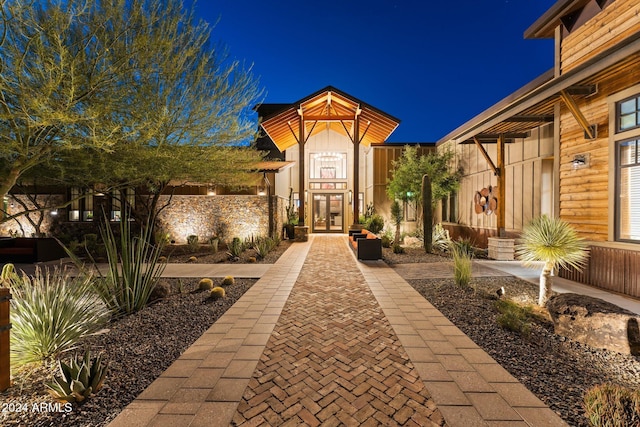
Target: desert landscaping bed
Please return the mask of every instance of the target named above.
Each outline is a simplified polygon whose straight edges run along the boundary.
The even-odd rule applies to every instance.
[[[14,385],[2,394],[3,411],[0,415],[0,425],[25,427],[98,426],[106,425],[168,367],[257,281],[252,279],[236,279],[235,284],[226,288],[226,298],[215,301],[210,300],[207,292],[196,292],[199,279],[163,279],[170,285],[173,295],[151,304],[139,312],[110,323],[102,333],[92,336],[82,344],[93,352],[102,351],[110,363],[104,387],[93,397],[80,406],[76,406],[68,413],[61,412],[35,411],[33,405],[53,402],[52,398],[45,392],[43,383],[51,378],[52,369],[43,367],[32,372],[28,377],[16,376]]]
[[[572,426],[589,426],[582,404],[585,391],[596,384],[613,383],[637,389],[640,388],[640,357],[629,356],[605,350],[595,349],[554,334],[552,323],[543,311],[533,318],[528,336],[503,329],[497,322],[498,312],[495,306],[498,288],[505,287],[505,296],[520,303],[534,305],[537,299],[538,285],[510,276],[472,278],[471,286],[464,288],[455,285],[452,279],[431,279],[407,280],[412,286],[516,378]],[[428,255],[420,248],[408,248],[405,254],[394,254],[386,248],[383,255],[388,264],[441,262],[447,260],[438,255]]]

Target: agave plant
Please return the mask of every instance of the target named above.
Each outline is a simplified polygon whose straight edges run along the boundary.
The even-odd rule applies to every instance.
[[[63,402],[77,403],[81,403],[101,389],[108,369],[108,361],[103,367],[102,354],[98,355],[95,359],[91,360],[89,351],[86,351],[83,358],[79,360],[77,356],[72,359],[69,364],[59,361],[59,369],[61,376],[55,376],[51,383],[46,384],[48,392],[56,399]]]
[[[538,305],[545,306],[551,295],[552,287],[552,272],[560,268],[566,268],[570,266],[580,270],[584,267],[588,255],[587,246],[583,239],[579,237],[574,229],[566,222],[558,218],[554,218],[544,215],[534,219],[524,227],[521,237],[521,241],[516,247],[516,253],[521,261],[528,266],[532,266],[534,262],[543,261],[543,269],[540,276],[540,287]]]

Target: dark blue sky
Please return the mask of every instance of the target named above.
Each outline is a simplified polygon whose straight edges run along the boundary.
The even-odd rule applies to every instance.
[[[388,140],[394,142],[424,142],[435,141],[544,72],[553,66],[553,42],[549,40],[524,40],[523,32],[553,4],[556,0],[470,0],[448,1],[426,0],[333,0],[320,1],[300,0],[199,0],[197,7],[198,15],[213,24],[218,21],[212,32],[213,39],[227,44],[231,57],[251,63],[265,90],[267,103],[287,103],[296,101],[326,86],[331,85],[401,120],[401,124]]]

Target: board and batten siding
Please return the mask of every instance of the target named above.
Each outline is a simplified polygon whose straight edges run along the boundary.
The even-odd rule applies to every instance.
[[[561,72],[564,73],[602,52],[614,46],[630,36],[640,31],[640,2],[636,0],[616,0],[591,19],[563,38],[560,52]]]
[[[532,130],[529,137],[505,144],[506,200],[498,202],[505,203],[505,228],[508,233],[519,234],[523,226],[533,218],[543,213],[551,214],[553,193],[551,188],[552,184],[553,140],[553,123]],[[497,230],[497,215],[476,214],[474,208],[474,197],[477,191],[487,187],[497,185],[497,180],[483,156],[474,144],[455,144],[451,143],[441,145],[440,149],[456,148],[458,166],[462,167],[464,172],[458,195],[458,224],[475,229]],[[497,156],[495,144],[482,144],[491,159],[496,162]],[[498,195],[495,189],[493,195]]]
[[[583,131],[571,113],[562,104],[560,118],[560,217],[570,223],[586,239],[597,242],[611,240],[614,208],[612,195],[615,190],[613,179],[608,171],[615,170],[615,156],[611,155],[609,122],[610,112],[608,102],[611,95],[618,93],[640,82],[640,68],[637,61],[629,65],[618,69],[616,73],[609,73],[605,79],[598,81],[598,92],[591,96],[576,100],[581,111],[590,124],[597,124],[598,130],[596,140],[586,140]],[[579,154],[589,154],[589,167],[581,169],[572,169],[573,158]]]

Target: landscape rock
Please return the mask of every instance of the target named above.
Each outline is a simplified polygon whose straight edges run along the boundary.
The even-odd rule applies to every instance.
[[[639,326],[640,316],[606,301],[589,296],[570,293],[553,296],[546,305],[554,324],[555,333],[596,348],[602,348],[618,352],[623,354],[640,355],[640,335]]]

